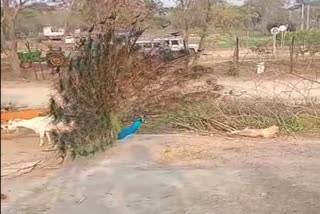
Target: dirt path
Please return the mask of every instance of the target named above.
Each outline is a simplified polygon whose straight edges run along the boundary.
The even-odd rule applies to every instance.
[[[141,214],[160,213],[190,213],[194,214],[229,213],[245,214],[268,213],[302,213],[315,214],[320,212],[320,140],[316,138],[304,138],[294,139],[284,138],[263,140],[257,139],[214,137],[204,137],[184,135],[137,135],[130,138],[123,143],[93,159],[79,160],[69,163],[49,177],[41,177],[36,180],[27,181],[22,185],[15,181],[7,181],[3,191],[12,190],[8,195],[8,200],[1,205],[3,213],[25,214],[52,213],[84,214],[91,213],[100,214],[111,213],[118,214],[137,213]]]
[[[278,78],[273,76],[269,78],[260,78],[258,77],[250,79],[236,80],[233,78],[227,77],[219,80],[219,84],[223,85],[226,90],[233,90],[236,94],[240,94],[243,96],[257,96],[263,98],[281,99],[293,102],[302,101],[308,101],[312,100],[315,101],[319,101],[320,95],[320,84],[313,83],[307,80],[303,80],[297,77],[295,78]]]
[[[49,97],[50,94],[49,83],[35,82],[8,81],[1,81],[1,104],[10,102],[17,106],[22,106],[36,108],[40,108],[44,107],[48,105]]]
[[[266,97],[275,99],[280,98],[294,102],[299,101],[308,101],[312,100],[314,101],[319,100],[320,94],[320,85],[308,81],[304,81],[298,78],[277,78],[273,76],[268,79],[267,77],[259,78],[252,78],[238,79],[227,77],[219,78],[218,82],[225,87],[225,92],[233,91],[235,95],[240,94],[246,96],[253,96]],[[12,102],[16,106],[22,106],[32,108],[40,108],[47,107],[50,93],[49,83],[27,82],[19,82],[11,81],[7,82],[3,81],[1,87],[1,104]]]

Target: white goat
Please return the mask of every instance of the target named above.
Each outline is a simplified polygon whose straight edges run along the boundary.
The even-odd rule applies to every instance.
[[[6,124],[1,124],[1,129],[5,130],[7,134],[9,133],[8,130],[8,128]]]
[[[73,121],[68,125],[62,122],[58,122],[57,124],[54,123],[54,119],[51,115],[51,117],[45,116],[47,117],[36,117],[31,119],[25,120],[18,119],[12,120],[9,121],[7,126],[8,130],[13,130],[22,127],[31,129],[35,132],[40,135],[40,146],[44,146],[44,138],[47,137],[49,143],[51,146],[52,142],[51,135],[54,130],[56,130],[60,132],[70,132],[75,129],[74,121]]]
[[[51,117],[34,117],[36,118],[21,120],[23,119],[19,119],[9,120],[7,127],[8,130],[16,130],[16,129],[21,127],[31,129],[36,133],[40,135],[40,146],[43,146],[44,144],[44,138],[47,137],[49,144],[52,144],[51,137],[50,132],[51,134],[52,128],[53,118]]]

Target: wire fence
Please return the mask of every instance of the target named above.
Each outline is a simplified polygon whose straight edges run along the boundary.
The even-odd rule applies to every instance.
[[[248,72],[243,68],[246,67],[249,71],[258,70],[259,64],[264,63],[269,67],[276,67],[279,72],[300,73],[313,73],[317,80],[320,73],[320,43],[311,41],[311,42],[296,36],[287,36],[289,37],[285,40],[276,39],[274,44],[268,40],[265,43],[257,44],[253,46],[248,46],[246,38],[240,38],[236,37],[233,42],[233,47],[229,48],[218,48],[212,47],[205,50],[201,57],[201,63],[207,65],[215,65],[224,64],[229,65],[223,69],[233,70],[233,75],[241,75],[245,72]]]

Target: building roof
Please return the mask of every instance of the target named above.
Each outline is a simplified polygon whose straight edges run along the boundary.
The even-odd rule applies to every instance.
[[[305,5],[316,6],[320,6],[320,0],[296,0],[292,2],[291,3],[291,4],[287,6],[287,9],[292,10],[298,9],[302,7],[301,6],[304,4]]]

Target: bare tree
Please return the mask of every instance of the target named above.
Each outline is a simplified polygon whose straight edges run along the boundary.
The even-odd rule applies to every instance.
[[[116,25],[121,26],[119,25],[126,24],[124,25],[130,24],[134,20],[141,20],[139,19],[134,19],[138,16],[142,17],[146,17],[150,11],[152,7],[148,7],[155,1],[147,0],[102,0],[104,1],[98,0],[73,0],[72,8],[77,11],[83,15],[84,19],[90,24],[95,23],[99,23],[104,20],[108,17],[116,16]]]
[[[18,47],[18,43],[17,39],[15,35],[16,25],[16,21],[19,13],[25,8],[31,5],[37,1],[35,0],[2,0],[3,17],[1,19],[1,26],[3,31],[4,41],[4,47],[8,52],[8,56],[10,61],[12,72],[18,75],[22,74],[21,73],[19,64],[19,60],[17,55]],[[57,4],[65,2],[62,0],[51,0]]]
[[[24,8],[27,3],[31,1],[29,0],[18,0],[20,1],[14,0],[2,0],[3,10],[3,20],[2,25],[5,44],[5,48],[8,50],[8,54],[11,65],[12,72],[16,73],[16,74],[20,75],[19,58],[18,60],[17,51],[17,40],[15,34],[15,24],[17,16],[20,10]]]
[[[191,14],[192,8],[196,2],[196,0],[177,0],[178,6],[178,8],[180,11],[181,12],[182,26],[184,41],[184,47],[186,51],[188,51],[189,37],[190,31],[189,33],[191,18],[192,20],[192,12]]]
[[[216,18],[214,18],[218,9],[223,9],[223,7],[217,7],[224,5],[224,0],[177,0],[178,5],[177,9],[176,18],[180,20],[178,28],[180,28],[183,32],[185,49],[188,53],[189,39],[190,29],[195,28],[201,29],[200,36],[199,47],[194,59],[191,65],[195,65],[197,64],[201,54],[201,52],[204,48],[205,44],[205,41],[208,36],[208,32],[209,28],[215,26]],[[216,10],[212,10],[215,8]]]
[[[205,13],[204,11],[205,17],[204,22],[202,28],[202,30],[199,43],[199,47],[197,52],[192,63],[193,66],[197,64],[200,58],[201,53],[204,48],[205,42],[206,37],[207,39],[208,34],[208,30],[212,15],[211,13],[212,11],[212,0],[206,0],[206,4],[204,5],[206,8]]]

